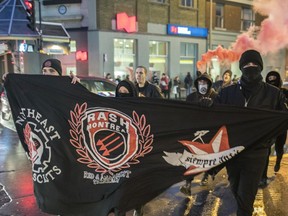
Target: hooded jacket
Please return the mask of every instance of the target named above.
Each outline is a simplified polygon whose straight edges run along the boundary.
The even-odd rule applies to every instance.
[[[275,71],[270,71],[266,76],[266,80],[265,78],[266,83],[267,83],[274,86],[279,88],[282,91],[286,98],[288,98],[288,90],[286,88],[282,88],[283,82],[279,73]],[[277,78],[274,80],[269,80],[270,75],[271,76],[275,76]]]
[[[243,91],[242,87],[240,83],[235,84],[222,89],[215,100],[215,103],[217,103],[233,105],[245,107],[249,107],[266,109],[275,110],[287,110],[285,105],[286,101],[286,99],[282,92],[277,88],[266,83],[262,82],[261,82],[255,92],[251,94],[251,96],[248,101],[245,98],[242,92]]]
[[[282,84],[282,80],[279,73],[275,71],[270,71],[266,76],[266,80],[265,78],[266,83],[270,84],[279,88],[281,88]],[[269,80],[270,75],[271,76],[275,76],[277,78],[274,80]]]
[[[120,97],[120,95],[119,91],[120,87],[124,86],[129,92],[129,97],[138,97],[138,93],[139,94],[137,89],[135,85],[131,81],[127,80],[123,80],[121,81],[120,81],[116,87],[115,96],[116,97]]]
[[[213,101],[216,98],[217,94],[213,88],[212,87],[212,80],[210,76],[207,74],[205,73],[201,75],[194,81],[194,85],[196,89],[196,92],[194,92],[188,95],[186,99],[186,101],[195,102],[199,102],[200,100],[201,99],[207,97],[212,99]],[[198,85],[198,81],[201,80],[206,80],[208,85],[207,93],[204,95],[200,94],[199,92]]]

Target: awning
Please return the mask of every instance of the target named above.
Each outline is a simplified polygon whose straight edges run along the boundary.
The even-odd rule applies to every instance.
[[[37,31],[33,31],[27,26],[28,22],[27,17],[26,7],[22,0],[4,0],[0,5],[0,40],[36,40],[42,37],[43,41],[58,42],[64,42],[69,43],[70,37],[66,30],[61,23],[42,22],[41,27],[42,31],[40,29],[39,23],[36,23],[36,27]],[[41,37],[41,31],[42,35]]]
[[[41,23],[42,35],[42,40],[45,42],[64,42],[69,43],[70,41],[70,36],[64,27],[61,23],[43,22]],[[37,22],[36,26],[38,30],[39,28],[40,30],[40,23]]]

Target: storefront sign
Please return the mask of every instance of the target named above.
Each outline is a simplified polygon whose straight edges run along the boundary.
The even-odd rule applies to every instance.
[[[136,32],[136,16],[132,16],[130,17],[125,13],[119,13],[116,15],[117,29],[118,30],[124,30],[129,33]]]
[[[185,26],[176,25],[172,24],[168,24],[167,27],[167,34],[172,35],[180,35],[196,37],[207,37],[208,35],[208,29],[206,28],[197,27]]]
[[[33,45],[24,43],[20,43],[19,48],[19,52],[34,52],[34,48]]]
[[[87,51],[77,51],[76,54],[76,60],[79,61],[87,61],[88,57],[88,55]]]

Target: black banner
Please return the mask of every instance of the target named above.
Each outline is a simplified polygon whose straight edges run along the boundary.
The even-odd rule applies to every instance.
[[[24,148],[28,151],[32,162],[32,174],[35,194],[39,207],[45,212],[53,214],[78,214],[82,213],[99,216],[106,215],[111,209],[116,208],[125,211],[146,203],[172,185],[183,180],[183,175],[194,175],[219,165],[245,150],[256,147],[261,149],[261,144],[287,128],[287,113],[272,111],[215,105],[211,108],[203,108],[189,102],[149,98],[105,98],[91,93],[79,84],[72,85],[70,77],[58,77],[38,75],[25,75],[9,74],[5,85],[16,128]]]

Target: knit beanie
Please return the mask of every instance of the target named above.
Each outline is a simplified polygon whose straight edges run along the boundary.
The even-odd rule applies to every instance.
[[[45,67],[50,67],[56,70],[61,77],[62,73],[62,69],[61,62],[57,59],[48,59],[44,61],[42,65],[42,70]]]
[[[263,63],[262,58],[260,54],[260,53],[255,50],[248,50],[246,51],[242,54],[240,59],[239,61],[239,65],[240,71],[243,67],[243,66],[250,62],[252,62],[260,66],[262,72],[263,68]]]

